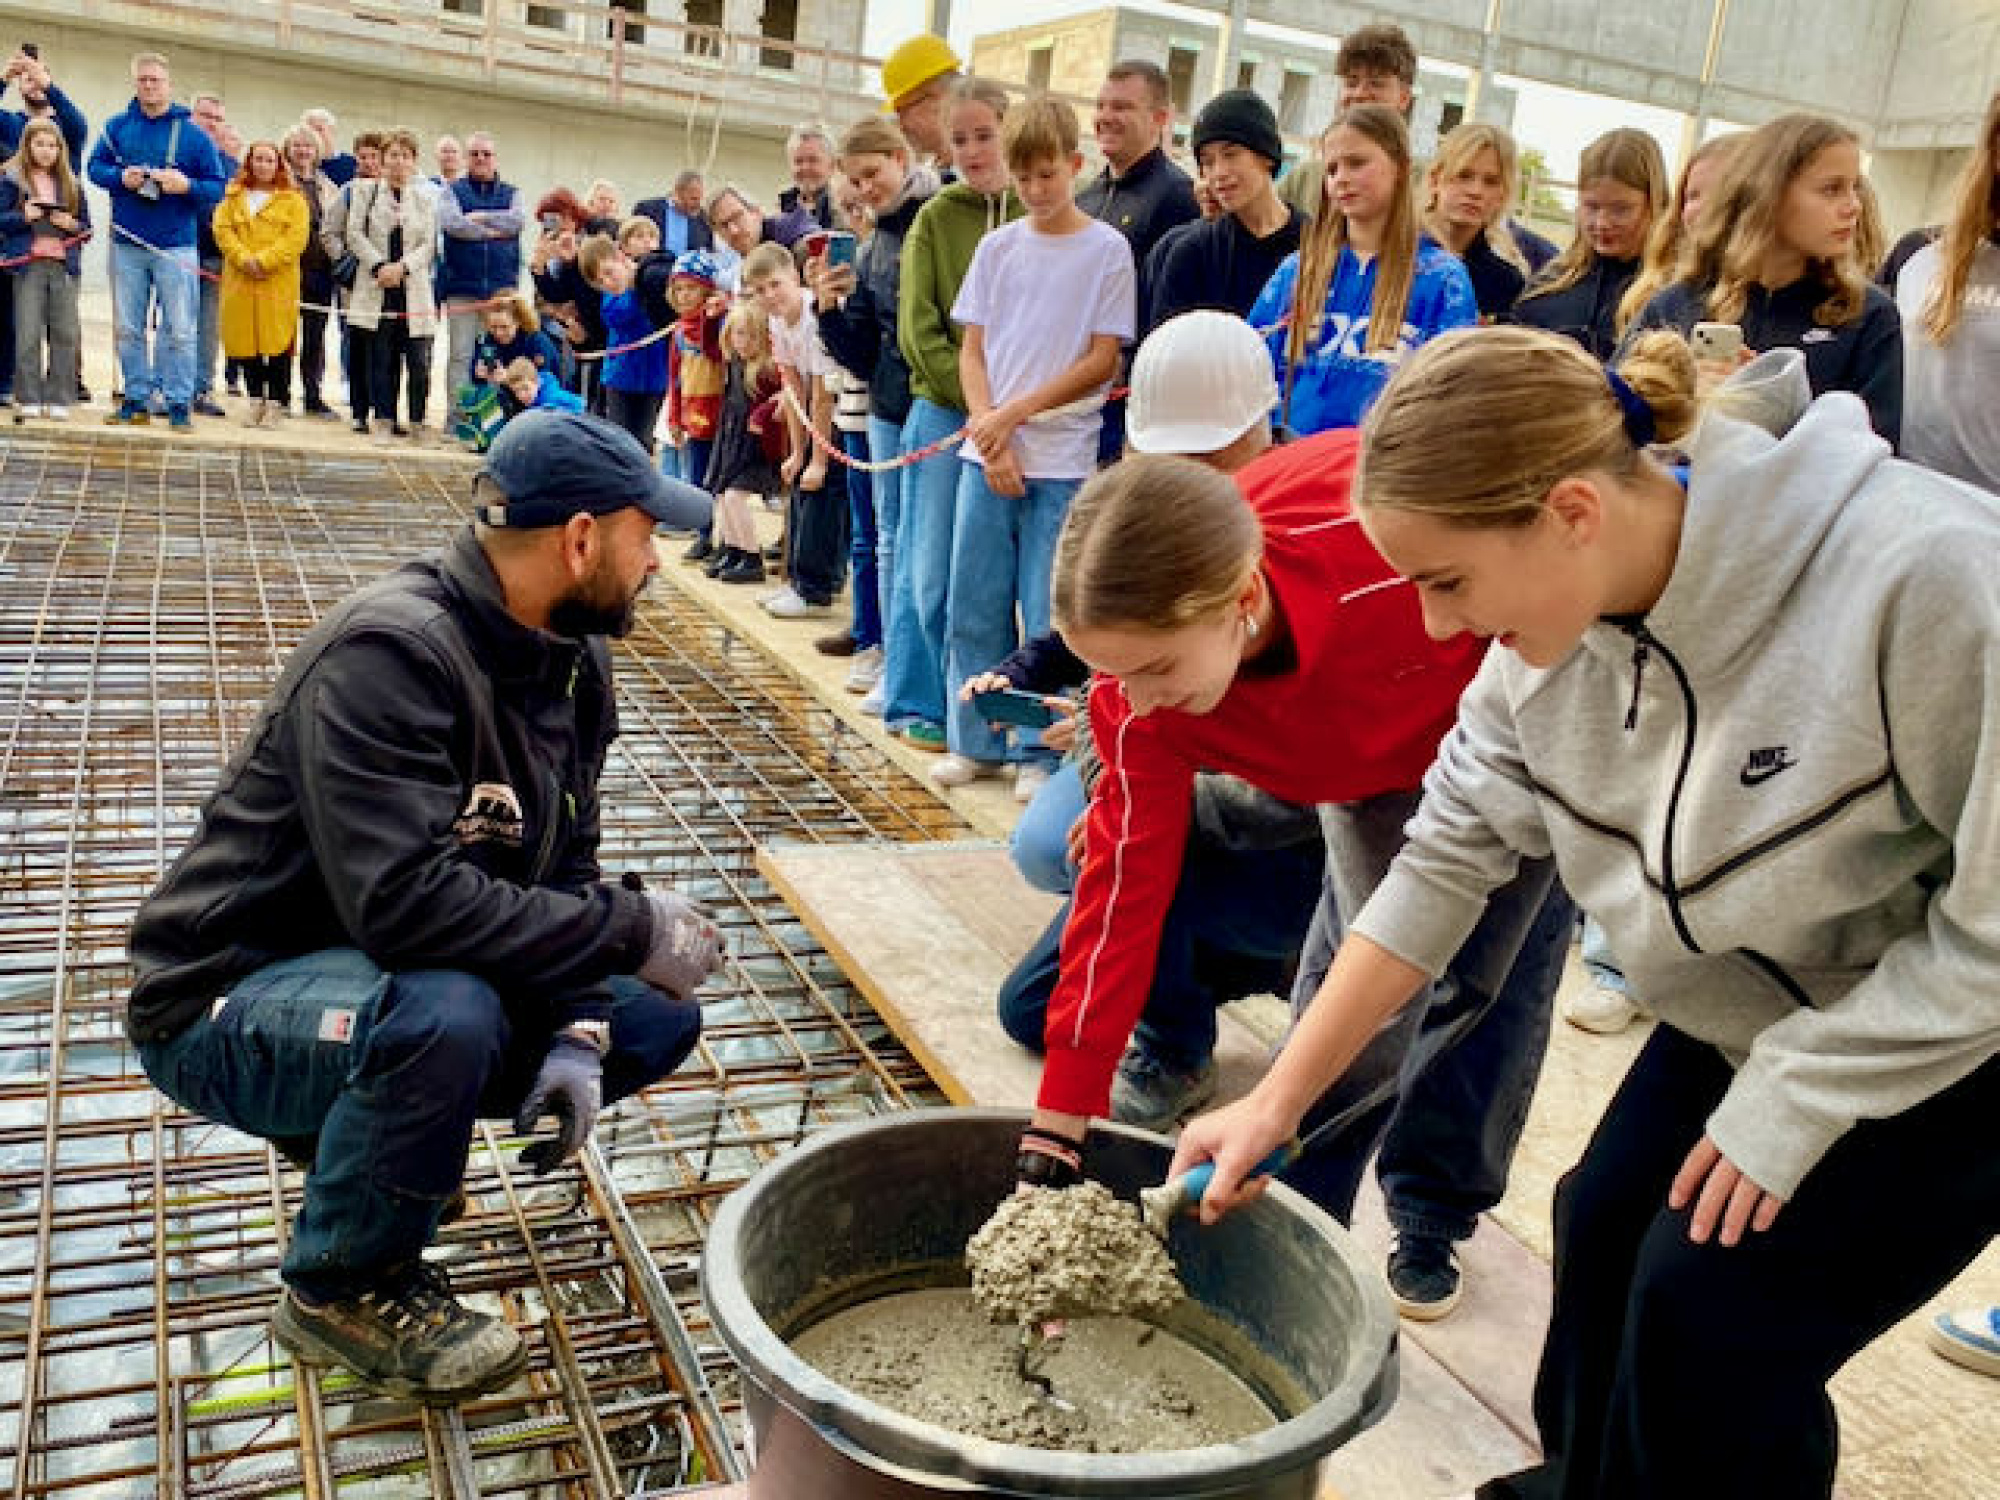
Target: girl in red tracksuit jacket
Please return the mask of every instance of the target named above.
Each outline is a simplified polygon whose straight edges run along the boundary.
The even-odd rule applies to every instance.
[[[1483,644],[1465,636],[1439,644],[1425,634],[1415,591],[1382,561],[1354,518],[1348,499],[1360,437],[1337,429],[1268,452],[1231,479],[1187,458],[1131,457],[1093,479],[1076,500],[1055,561],[1054,612],[1070,646],[1100,673],[1088,699],[1093,735],[1105,767],[1088,814],[1087,841],[1048,1015],[1036,1127],[1079,1141],[1088,1117],[1106,1113],[1113,1073],[1150,993],[1158,936],[1182,868],[1196,772],[1227,772],[1292,803],[1344,803],[1418,785],[1480,660]]]

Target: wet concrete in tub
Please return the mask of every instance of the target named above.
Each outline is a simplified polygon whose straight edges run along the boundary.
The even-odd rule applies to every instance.
[[[958,1432],[1026,1446],[1103,1454],[1174,1450],[1230,1441],[1273,1426],[1278,1418],[1251,1387],[1198,1347],[1161,1328],[1127,1317],[1076,1318],[1037,1361],[1056,1398],[1052,1400],[1017,1375],[1017,1328],[992,1322],[965,1288],[938,1288],[898,1293],[852,1306],[793,1336],[794,1351],[842,1386],[898,1411]]]
[[[1096,1315],[1165,1313],[1184,1295],[1175,1269],[1161,1242],[1143,1226],[1136,1206],[1116,1198],[1100,1183],[1088,1182],[1063,1190],[1032,1188],[1009,1197],[968,1243],[966,1257],[975,1298],[994,1321],[1036,1325],[1051,1319]]]

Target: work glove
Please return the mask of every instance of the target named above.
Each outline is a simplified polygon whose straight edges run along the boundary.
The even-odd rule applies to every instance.
[[[723,947],[719,929],[700,905],[672,891],[644,891],[643,895],[652,909],[652,933],[650,949],[636,977],[684,999],[722,967]]]
[[[1083,1143],[1049,1129],[1032,1126],[1024,1130],[1018,1146],[1015,1166],[1017,1186],[1064,1188],[1075,1186],[1083,1181],[1082,1157]]]
[[[522,1151],[522,1161],[540,1177],[575,1155],[591,1135],[601,1109],[601,1058],[595,1045],[587,1039],[564,1032],[557,1034],[512,1125],[516,1134],[527,1135],[544,1115],[554,1116],[558,1129],[552,1138],[535,1140]]]

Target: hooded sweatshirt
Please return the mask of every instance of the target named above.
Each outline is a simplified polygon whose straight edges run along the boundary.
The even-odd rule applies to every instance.
[[[843,305],[818,313],[820,340],[833,359],[856,376],[868,380],[871,414],[897,426],[907,417],[911,402],[911,375],[899,345],[897,324],[903,244],[921,208],[939,189],[939,180],[933,168],[919,164],[909,171],[900,198],[877,216],[875,227],[857,256],[855,288]]]
[[[1558,290],[1538,291],[1533,283],[1519,296],[1512,309],[1509,321],[1569,336],[1599,360],[1608,360],[1618,345],[1617,311],[1641,266],[1639,258],[1615,259],[1599,256],[1577,282]]]
[[[979,241],[992,230],[1023,215],[1023,208],[1010,186],[999,195],[984,194],[961,181],[947,185],[919,209],[904,243],[896,328],[897,343],[909,368],[912,395],[961,413],[967,409],[958,370],[963,331],[949,316]]]
[[[1993,496],[1892,458],[1855,396],[1835,393],[1810,403],[1802,358],[1786,350],[1759,358],[1727,386],[1763,387],[1765,425],[1716,412],[1698,433],[1677,558],[1665,591],[1643,618],[1595,623],[1562,663],[1538,670],[1504,648],[1490,651],[1429,774],[1408,843],[1354,928],[1425,972],[1439,974],[1522,856],[1554,855],[1563,885],[1603,926],[1635,994],[1667,1024],[1720,1049],[1738,1071],[1706,1128],[1721,1152],[1763,1189],[1784,1199],[1857,1120],[1893,1117],[1972,1073],[2000,1047],[2000,747],[2000,517]]]
[[[89,180],[111,196],[113,227],[165,250],[196,247],[199,222],[219,202],[227,180],[216,148],[195,124],[188,109],[175,103],[156,117],[146,116],[135,99],[108,121],[88,163]],[[161,193],[151,200],[124,186],[122,175],[126,167],[177,167],[190,180],[187,194]]]

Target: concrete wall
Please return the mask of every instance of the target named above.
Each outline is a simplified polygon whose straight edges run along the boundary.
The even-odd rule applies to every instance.
[[[1884,100],[1878,144],[1888,148],[1963,146],[1974,142],[1985,108],[2000,84],[2000,5],[1993,0],[1909,0],[1900,46]]]

